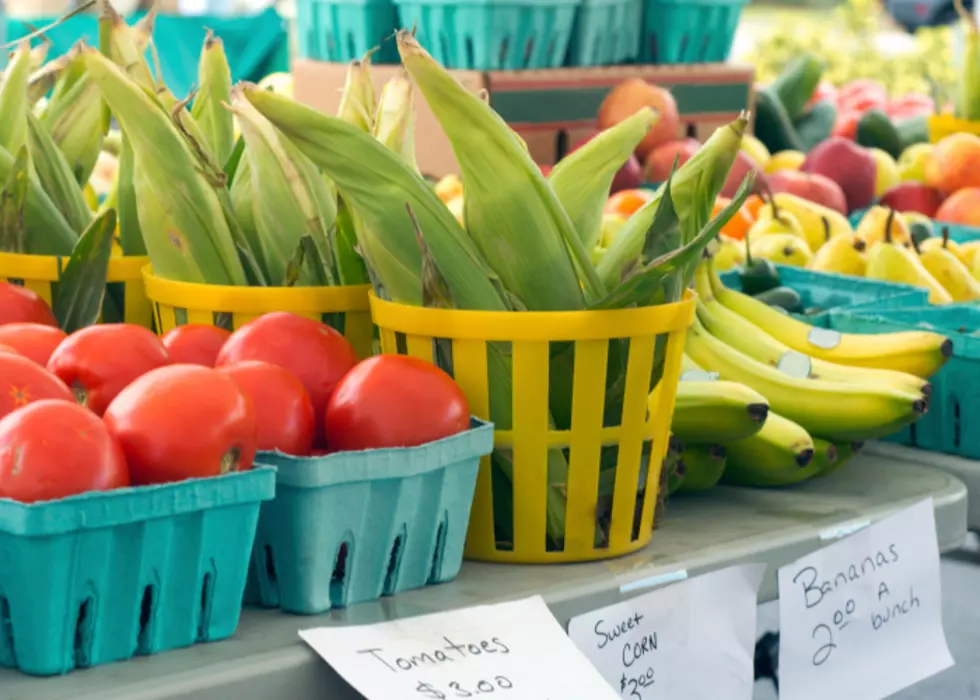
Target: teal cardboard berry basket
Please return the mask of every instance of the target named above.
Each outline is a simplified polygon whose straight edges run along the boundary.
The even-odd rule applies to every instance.
[[[0,500],[0,660],[0,665],[38,676],[60,675],[69,671],[229,637],[236,631],[261,501],[273,498],[275,486],[274,469],[258,468],[251,471],[177,483],[86,494],[55,501],[31,504]]]
[[[509,70],[559,68],[565,61],[577,11],[583,0],[396,0],[400,26],[417,29],[416,36],[420,44],[446,68],[474,70]]]
[[[884,308],[870,303],[832,313],[831,323],[835,329],[844,332],[876,334],[912,330],[930,330],[943,334],[953,342],[952,355],[943,368],[929,380],[933,387],[929,409],[919,421],[890,437],[890,441],[927,450],[953,454],[972,459],[980,459],[980,308],[971,304],[955,304],[940,306],[923,305],[903,308]]]
[[[728,60],[741,12],[747,0],[644,0],[643,15],[643,30],[638,59],[640,63],[669,64],[722,63]]]
[[[781,285],[794,289],[800,295],[805,309],[817,309],[814,313],[792,315],[816,327],[831,328],[831,315],[833,311],[868,303],[883,303],[893,306],[920,306],[928,303],[928,292],[912,286],[831,273],[818,272],[799,267],[776,265]],[[728,287],[741,291],[739,276],[740,270],[735,269],[722,273],[721,279]]]
[[[322,61],[342,63],[360,59],[370,50],[377,49],[370,59],[375,63],[398,63],[397,47],[392,37],[398,25],[397,10],[391,0],[296,0],[297,15],[296,24],[299,56]]]
[[[416,447],[338,453],[316,458],[298,458],[276,453],[260,453],[259,460],[277,468],[276,498],[262,506],[245,601],[295,614],[313,614],[452,579],[459,573],[480,458],[493,450],[493,425],[475,420],[464,433]]]
[[[634,60],[639,49],[642,9],[642,0],[583,0],[576,16],[568,53],[567,65],[577,67],[603,66],[620,64]]]

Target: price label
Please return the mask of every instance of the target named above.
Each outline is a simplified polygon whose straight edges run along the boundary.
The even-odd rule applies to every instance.
[[[779,570],[780,648],[779,658],[780,700],[822,700],[839,697],[880,700],[953,665],[946,641],[941,616],[940,564],[933,505],[929,499],[870,526]]]
[[[754,682],[754,650],[756,639],[756,600],[765,566],[758,564],[734,567],[687,580],[572,619],[569,625],[569,636],[622,699],[630,700],[751,700]]]
[[[442,700],[499,698],[505,700],[613,700],[617,697],[569,639],[540,596],[513,602],[470,608],[370,625],[320,628],[300,632],[300,636],[354,688],[369,700]]]

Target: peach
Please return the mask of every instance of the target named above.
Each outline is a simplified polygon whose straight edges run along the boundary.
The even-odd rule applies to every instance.
[[[673,96],[668,90],[638,78],[633,78],[618,84],[605,98],[598,109],[597,122],[599,130],[605,130],[632,116],[644,107],[651,107],[659,114],[658,119],[646,136],[636,148],[636,154],[642,161],[656,146],[676,138],[679,127],[679,116],[677,106]]]
[[[959,190],[947,198],[939,207],[934,218],[938,221],[976,227],[980,227],[980,187],[969,187]]]
[[[668,178],[675,159],[677,159],[677,168],[684,164],[697,152],[701,145],[696,139],[689,138],[681,140],[672,140],[655,147],[646,159],[643,178],[646,182],[657,183],[665,182]]]
[[[964,188],[980,187],[980,137],[967,133],[957,133],[943,139],[935,145],[931,156],[926,163],[925,174],[928,185],[946,193],[952,193]]]

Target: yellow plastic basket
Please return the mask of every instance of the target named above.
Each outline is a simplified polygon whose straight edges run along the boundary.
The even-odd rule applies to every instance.
[[[161,335],[177,326],[187,324],[222,325],[221,316],[230,316],[230,327],[235,329],[268,312],[289,312],[329,323],[328,315],[343,314],[343,332],[361,359],[373,355],[373,328],[368,297],[370,285],[328,287],[255,287],[212,285],[171,281],[155,276],[149,264],[143,268],[146,293],[152,305],[157,330]]]
[[[145,256],[110,257],[107,275],[108,285],[119,285],[120,291],[112,297],[122,300],[122,321],[152,329],[152,310],[144,289],[142,269],[149,262]],[[0,279],[22,285],[36,293],[51,306],[53,297],[52,285],[57,283],[63,270],[68,262],[68,256],[48,256],[0,253]],[[110,293],[115,292],[110,286]]]
[[[485,421],[491,418],[490,405],[502,398],[492,395],[488,373],[488,343],[511,354],[512,426],[498,425],[495,434],[495,456],[483,458],[470,521],[465,554],[470,559],[515,563],[560,563],[611,558],[639,550],[651,541],[660,470],[666,450],[686,331],[693,319],[696,304],[690,292],[681,303],[638,309],[572,312],[480,312],[422,308],[383,301],[371,295],[371,313],[380,331],[382,351],[418,357],[448,368],[469,399],[471,412]],[[547,545],[547,463],[549,450],[560,449],[568,461],[564,539],[560,551]],[[629,339],[621,421],[604,425],[607,363],[611,339]],[[559,407],[550,395],[549,377],[557,347],[565,351],[574,342],[574,364],[571,406]],[[600,461],[608,465],[610,455],[617,470],[609,517],[608,546],[596,546],[596,520],[600,505],[599,490]],[[513,464],[512,500],[503,489],[495,489],[492,460],[504,456]],[[664,369],[652,398],[648,401],[657,340],[666,339]],[[513,542],[498,542],[495,516],[511,511]],[[551,430],[549,417],[558,406],[570,419],[571,430]],[[637,494],[643,468],[648,468],[641,508],[637,509]]]
[[[968,133],[980,136],[980,122],[959,119],[950,115],[937,115],[929,117],[928,123],[929,137],[932,144],[937,143],[946,137],[958,133]]]

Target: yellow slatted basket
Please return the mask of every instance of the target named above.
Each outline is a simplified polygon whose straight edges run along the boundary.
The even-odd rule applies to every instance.
[[[370,285],[327,287],[256,287],[211,285],[170,281],[154,275],[150,266],[146,266],[143,271],[147,296],[151,300],[157,331],[161,335],[177,326],[187,324],[217,325],[218,315],[228,314],[235,329],[264,314],[272,312],[288,312],[323,321],[328,314],[344,313],[344,334],[354,347],[359,357],[363,359],[373,354],[373,329],[368,298]]]
[[[68,256],[48,256],[0,253],[0,279],[19,284],[35,292],[51,306],[53,298],[52,284],[56,283],[69,260]],[[121,310],[123,321],[152,329],[152,310],[144,289],[142,269],[148,262],[148,258],[140,256],[110,257],[107,276],[107,283],[121,285],[123,306]]]
[[[930,117],[928,121],[928,126],[930,142],[934,144],[937,143],[946,137],[958,133],[969,133],[975,135],[980,136],[980,122],[965,120],[954,117],[951,115],[936,115]]]
[[[514,563],[560,563],[610,558],[636,551],[651,542],[661,463],[666,452],[686,332],[693,320],[696,302],[689,291],[681,303],[637,309],[572,312],[480,312],[424,308],[387,302],[371,295],[371,313],[381,335],[382,352],[412,355],[433,363],[451,353],[452,374],[469,399],[471,412],[481,419],[491,420],[490,406],[501,398],[491,395],[488,364],[488,344],[509,343],[512,360],[512,429],[502,426],[495,433],[495,450],[513,456],[513,503],[496,503],[490,456],[482,460],[471,516],[465,554],[470,559]],[[571,430],[549,429],[550,372],[555,344],[574,343],[574,366],[571,405],[563,409],[570,417]],[[561,551],[547,545],[547,463],[549,450],[561,449],[568,459],[564,541]],[[617,425],[604,425],[607,360],[611,339],[629,339],[622,417]],[[597,547],[595,534],[599,492],[600,460],[614,450],[616,480],[612,497],[608,545]],[[495,530],[495,513],[513,507],[513,542],[499,542]],[[657,338],[666,338],[664,372],[651,398],[649,394]],[[641,509],[637,515],[637,493],[643,468],[649,466]]]

